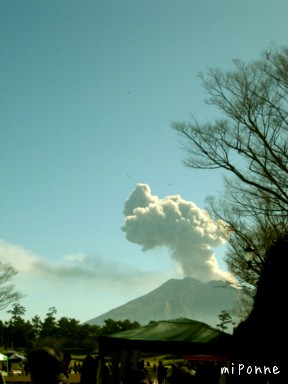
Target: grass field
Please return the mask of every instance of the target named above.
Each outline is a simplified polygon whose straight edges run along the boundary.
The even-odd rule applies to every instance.
[[[12,383],[14,384],[19,383],[31,383],[30,376],[6,376],[5,379],[5,381],[7,384]],[[80,374],[73,374],[69,375],[69,382],[72,383],[80,383]]]

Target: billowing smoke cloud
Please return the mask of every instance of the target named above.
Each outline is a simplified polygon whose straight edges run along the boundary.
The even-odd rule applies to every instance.
[[[125,224],[122,229],[126,233],[126,237],[129,241],[141,245],[143,251],[151,250],[156,247],[166,246],[170,251],[170,255],[180,266],[185,277],[190,276],[205,282],[215,279],[226,280],[232,281],[230,274],[220,269],[212,249],[225,243],[215,223],[211,219],[208,214],[193,203],[182,199],[179,195],[168,196],[162,199],[152,195],[150,188],[147,184],[138,184],[127,199],[124,206]]]

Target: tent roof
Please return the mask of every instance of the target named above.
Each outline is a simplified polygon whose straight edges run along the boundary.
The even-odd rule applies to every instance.
[[[26,357],[18,354],[19,353],[15,353],[11,355],[7,358],[12,361],[12,360],[17,361],[26,361],[27,359]]]
[[[103,353],[117,349],[137,350],[145,352],[163,352],[191,354],[227,354],[229,351],[229,347],[232,336],[214,328],[202,322],[183,318],[178,319],[153,322],[148,325],[138,328],[106,336],[101,336],[99,342],[99,351]]]

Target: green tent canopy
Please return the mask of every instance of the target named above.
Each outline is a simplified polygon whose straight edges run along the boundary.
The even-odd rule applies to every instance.
[[[145,326],[139,328],[104,336],[100,336],[99,341],[99,353],[102,357],[116,350],[137,350],[142,352],[167,353],[172,353],[184,355],[224,355],[226,356],[230,354],[230,347],[232,339],[232,335],[220,331],[202,322],[184,318],[153,322]]]

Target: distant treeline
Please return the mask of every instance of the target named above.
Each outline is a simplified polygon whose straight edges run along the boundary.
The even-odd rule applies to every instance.
[[[26,320],[22,317],[25,315],[26,309],[19,304],[14,304],[13,309],[6,312],[11,313],[11,319],[4,322],[0,320],[0,344],[3,350],[12,349],[21,349],[26,350],[41,345],[52,345],[62,350],[81,351],[85,354],[95,351],[98,347],[98,340],[100,335],[106,335],[140,327],[140,325],[137,321],[132,322],[128,319],[123,321],[117,321],[110,319],[105,320],[103,326],[86,324],[75,319],[66,317],[56,318],[57,311],[55,307],[49,308],[44,321],[37,315],[30,320]]]

